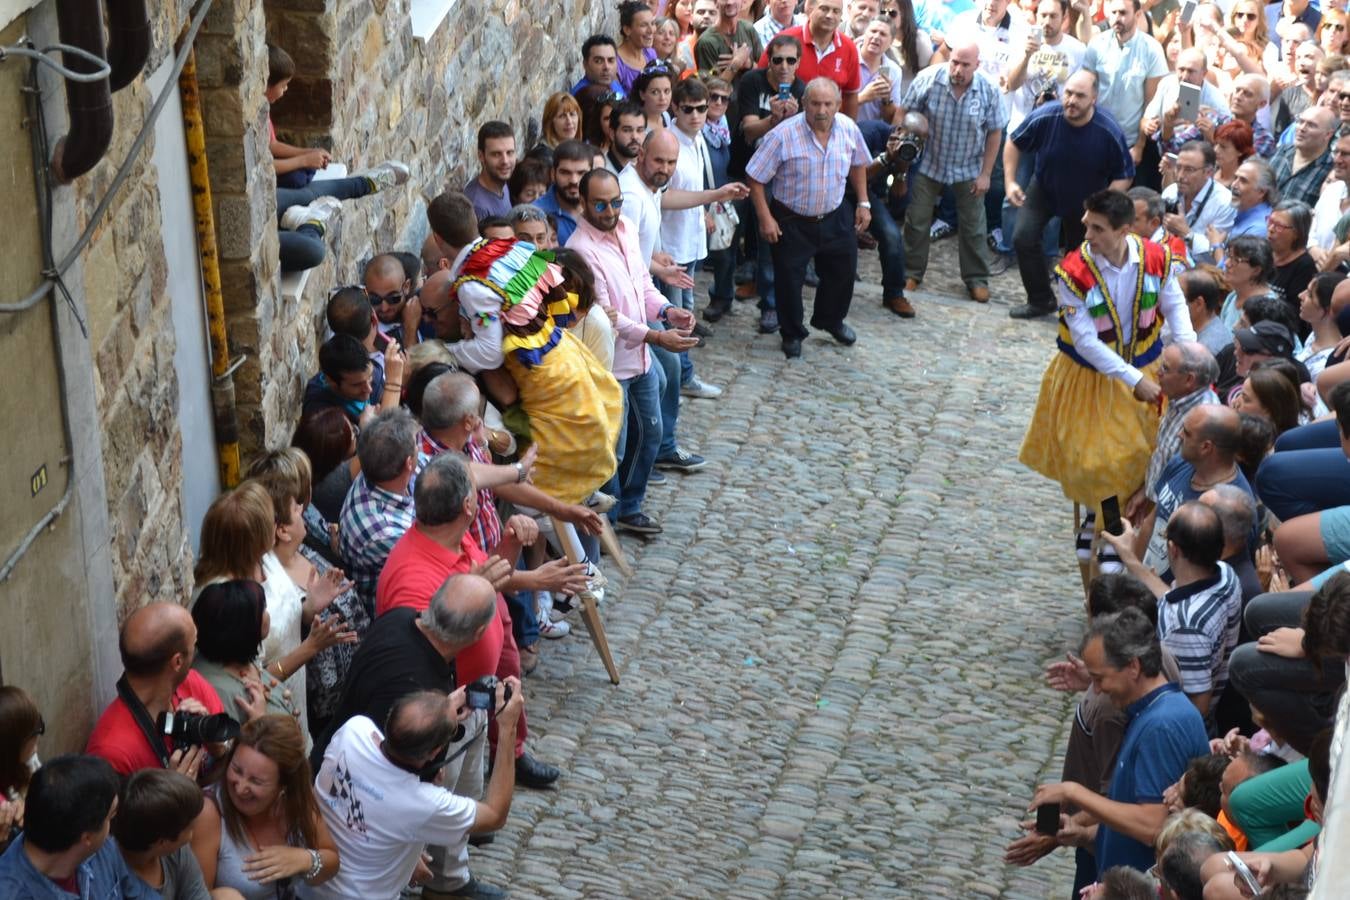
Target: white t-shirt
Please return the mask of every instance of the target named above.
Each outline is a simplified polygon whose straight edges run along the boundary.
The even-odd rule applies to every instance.
[[[476,817],[477,803],[435,785],[422,782],[417,776],[394,765],[381,751],[382,736],[371,719],[357,715],[339,729],[328,746],[315,783],[320,809],[334,840],[341,863],[338,875],[324,884],[309,888],[311,897],[335,900],[396,900],[409,881],[426,844],[446,847],[452,854],[465,843]]]
[[[1080,68],[1086,49],[1082,42],[1067,34],[1061,34],[1059,42],[1054,45],[1044,42],[1028,61],[1022,86],[1011,94],[1011,104],[1008,131],[1010,135],[1034,109],[1037,97],[1052,87],[1057,97],[1061,96],[1060,91],[1067,79]]]
[[[265,668],[299,647],[302,640],[302,605],[305,599],[303,591],[291,578],[273,552],[269,552],[263,557],[262,567],[265,580],[263,584],[267,611],[270,617],[270,631],[262,646],[258,667]],[[281,684],[291,693],[291,701],[300,712],[299,726],[308,743],[306,684],[306,669],[302,666]]]
[[[1338,180],[1323,189],[1316,204],[1309,245],[1329,249],[1336,245],[1334,229],[1342,216],[1341,203],[1345,198],[1347,193],[1346,183]]]
[[[673,257],[675,262],[682,265],[702,260],[707,256],[707,234],[704,222],[704,207],[700,205],[689,209],[662,211],[660,237],[662,249]],[[704,190],[706,147],[701,132],[691,138],[676,126],[669,130],[677,138],[680,148],[675,170],[667,187],[678,190],[699,191]]]
[[[980,22],[981,10],[975,9],[957,15],[952,21],[946,35],[946,43],[950,47],[963,40],[972,40],[979,46],[979,70],[984,72],[1001,91],[1005,110],[1010,112],[1010,98],[1004,89],[1006,77],[1023,49],[1026,38],[1026,29],[1022,22],[1009,14],[1005,15],[1005,24],[991,29]]]
[[[661,249],[661,219],[660,194],[651,192],[637,173],[634,163],[629,163],[619,174],[618,178],[623,198],[622,214],[636,227],[640,247],[645,265],[650,266],[653,253]]]

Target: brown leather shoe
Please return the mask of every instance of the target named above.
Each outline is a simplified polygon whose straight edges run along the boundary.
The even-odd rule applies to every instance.
[[[969,296],[975,301],[979,303],[988,303],[990,295],[989,290],[986,286],[971,286],[969,289]]]
[[[756,284],[752,281],[737,286],[735,293],[736,298],[741,300],[752,299],[758,297],[758,292]]]
[[[914,318],[916,314],[915,310],[911,304],[905,296],[901,295],[883,301],[882,306],[901,318]]]
[[[539,663],[539,653],[536,645],[518,648],[520,662],[520,666],[522,675],[529,675],[536,669]]]
[[[921,282],[912,277],[906,279],[906,284],[905,291],[916,291],[920,286]]]

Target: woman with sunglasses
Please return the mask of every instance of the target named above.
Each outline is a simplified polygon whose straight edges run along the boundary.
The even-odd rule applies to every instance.
[[[892,45],[887,54],[904,72],[903,84],[907,86],[917,72],[928,66],[933,54],[933,44],[931,36],[917,26],[912,0],[884,0],[879,14],[890,22],[892,33]]]
[[[1338,55],[1344,55],[1347,51],[1347,37],[1350,37],[1350,19],[1345,12],[1334,9],[1329,9],[1324,11],[1316,33],[1316,39],[1327,56]]]
[[[658,59],[653,47],[655,18],[649,6],[641,0],[627,0],[619,5],[619,13],[621,40],[617,47],[617,64],[616,79],[626,93],[632,94],[634,83],[649,63]]]
[[[37,750],[39,738],[45,733],[45,723],[34,700],[21,687],[0,685],[0,853],[8,845],[14,830],[23,820],[24,800],[31,777],[40,766]]]
[[[238,891],[248,900],[288,900],[307,895],[307,888],[327,881],[337,874],[340,860],[333,839],[318,809],[310,767],[304,751],[304,741],[293,716],[268,714],[245,725],[221,768],[223,776],[207,790],[207,802],[196,822],[191,845],[209,889],[228,887]]]

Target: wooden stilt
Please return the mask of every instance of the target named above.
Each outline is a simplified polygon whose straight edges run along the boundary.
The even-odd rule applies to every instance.
[[[611,559],[626,578],[633,578],[635,573],[607,517],[601,515],[602,529],[599,535],[599,540],[605,555]]]
[[[581,617],[613,685],[619,685],[619,675],[608,644],[605,629],[594,597],[589,590],[584,590],[577,595],[581,605]],[[551,521],[567,559],[573,564],[583,563],[585,558],[573,526],[551,517]]]

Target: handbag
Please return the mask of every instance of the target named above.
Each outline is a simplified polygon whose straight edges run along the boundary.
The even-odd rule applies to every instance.
[[[708,205],[708,213],[713,226],[707,237],[707,244],[709,251],[722,251],[731,248],[740,219],[732,201],[717,201]],[[716,187],[710,159],[704,147],[700,152],[704,163],[705,183],[708,189]]]

